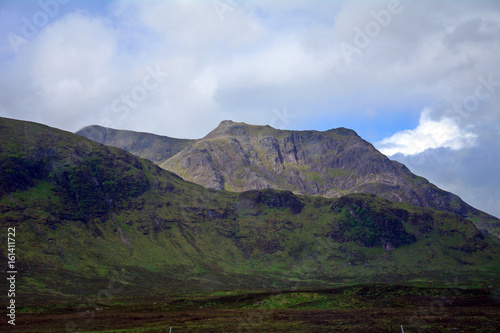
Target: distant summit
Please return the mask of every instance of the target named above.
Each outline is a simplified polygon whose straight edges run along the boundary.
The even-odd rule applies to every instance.
[[[176,154],[190,144],[197,140],[178,139],[146,133],[123,130],[118,130],[95,125],[91,125],[79,130],[76,134],[106,145],[112,146],[123,149],[135,155],[149,160],[155,163],[160,163]]]

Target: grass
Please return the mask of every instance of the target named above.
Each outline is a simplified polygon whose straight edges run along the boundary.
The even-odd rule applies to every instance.
[[[61,332],[64,328],[82,332],[168,332],[171,326],[173,332],[186,331],[221,332],[252,331],[266,332],[295,331],[301,332],[322,331],[335,331],[398,332],[401,324],[409,332],[421,330],[440,332],[452,330],[458,332],[494,332],[500,323],[497,315],[500,305],[490,289],[434,288],[423,288],[399,285],[385,285],[369,284],[314,290],[243,291],[227,294],[216,293],[196,296],[172,297],[167,300],[161,297],[136,299],[115,299],[108,306],[92,308],[75,303],[62,306],[58,304],[33,307],[19,314],[16,327],[11,332]]]

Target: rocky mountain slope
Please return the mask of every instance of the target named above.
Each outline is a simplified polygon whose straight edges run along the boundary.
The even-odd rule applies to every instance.
[[[423,178],[413,174],[403,164],[389,159],[360,137],[352,130],[340,128],[322,132],[316,131],[296,131],[280,130],[267,126],[256,126],[224,120],[219,126],[202,139],[189,141],[184,140],[173,149],[171,145],[161,143],[176,140],[164,137],[154,137],[156,141],[149,140],[148,145],[144,145],[140,134],[94,127],[89,127],[77,133],[102,143],[122,148],[144,158],[148,158],[165,169],[175,173],[184,179],[209,188],[240,192],[255,189],[259,190],[268,188],[291,191],[296,194],[321,196],[329,198],[337,198],[347,194],[358,193],[369,193],[394,201],[456,213],[461,216],[470,218],[480,229],[500,236],[500,224],[497,219],[468,205],[458,196],[440,189]],[[160,152],[158,156],[165,156],[165,160],[149,158],[162,149],[168,149],[173,153],[171,157]],[[109,133],[120,133],[114,137],[125,137],[129,139],[115,141],[109,138]]]
[[[297,195],[289,191],[254,190],[237,193],[208,189],[186,181],[146,160],[134,156],[121,149],[105,146],[73,134],[33,123],[0,118],[0,223],[3,228],[16,227],[17,244],[20,297],[36,299],[60,298],[65,301],[109,289],[110,273],[117,272],[128,295],[143,295],[218,287],[223,290],[319,286],[328,286],[340,283],[441,281],[454,278],[487,283],[499,273],[500,241],[492,236],[482,234],[471,221],[453,213],[391,201],[369,194],[349,194],[339,198]],[[1,260],[7,261],[7,247],[0,251]],[[348,139],[354,133],[346,131]]]

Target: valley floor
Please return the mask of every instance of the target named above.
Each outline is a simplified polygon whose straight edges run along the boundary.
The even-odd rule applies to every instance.
[[[116,300],[111,304],[98,306],[94,309],[75,304],[71,306],[58,304],[31,307],[22,309],[16,319],[16,326],[1,324],[0,330],[11,332],[160,332],[181,332],[401,332],[401,324],[406,332],[498,332],[500,328],[500,299],[495,291],[484,289],[410,288],[402,286],[384,286],[362,285],[341,289],[292,291],[279,292],[215,293],[208,295],[196,295],[168,300],[149,298],[138,299],[134,301]]]

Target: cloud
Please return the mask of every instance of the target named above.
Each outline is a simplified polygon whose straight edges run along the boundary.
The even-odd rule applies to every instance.
[[[399,153],[406,155],[413,155],[423,152],[428,149],[445,148],[449,148],[453,150],[458,150],[474,146],[478,137],[478,135],[460,127],[452,119],[444,118],[437,120],[431,119],[431,109],[424,109],[421,114],[418,126],[412,130],[405,130],[397,133],[376,143],[375,146],[383,153],[389,156]]]
[[[482,135],[478,137],[476,145],[458,150],[447,148],[428,149],[423,152],[412,155],[394,154],[391,158],[405,164],[411,171],[419,175],[423,175],[430,181],[440,187],[458,195],[465,201],[475,207],[500,218],[500,198],[498,194],[498,188],[500,188],[500,177],[497,176],[500,163],[500,143],[498,139],[498,129],[492,129],[485,126],[480,129]]]
[[[108,121],[109,125],[175,136],[201,137],[221,120],[227,118],[254,123],[269,123],[274,116],[271,110],[286,106],[296,116],[288,127],[298,127],[312,116],[342,120],[347,112],[355,118],[370,109],[375,116],[365,120],[380,124],[394,112],[403,112],[412,118],[424,107],[441,100],[453,102],[473,87],[467,85],[479,74],[498,73],[495,55],[500,51],[497,35],[500,29],[496,2],[483,1],[480,6],[467,2],[457,2],[452,12],[445,4],[426,1],[401,2],[401,12],[392,16],[390,21],[348,64],[339,46],[342,42],[352,43],[358,28],[363,29],[375,20],[373,14],[388,9],[387,1],[231,1],[222,19],[211,1],[114,1],[98,6],[75,0],[75,6],[83,9],[58,15],[18,54],[11,54],[0,65],[2,71],[0,105],[1,114],[27,118],[74,131],[87,124]],[[116,99],[130,92],[144,78],[148,66],[159,66],[170,75],[125,117],[112,113],[111,106]],[[474,28],[474,33],[461,35],[460,31],[468,27]],[[478,34],[485,37],[471,43]],[[353,122],[337,125],[352,127]]]
[[[313,0],[267,1],[262,0],[224,1],[229,9],[221,14],[210,1],[193,0],[135,1],[130,0],[98,1],[70,1],[15,53],[7,38],[0,39],[0,116],[36,121],[74,132],[88,124],[105,124],[111,127],[149,132],[176,137],[200,138],[225,119],[261,124],[276,123],[276,110],[286,110],[287,118],[278,126],[291,129],[326,129],[343,126],[355,129],[361,136],[370,138],[388,155],[399,153],[418,155],[444,150],[453,158],[459,159],[459,153],[471,149],[486,156],[492,155],[488,142],[500,141],[500,133],[495,128],[500,122],[500,68],[497,63],[500,52],[500,3],[496,0],[454,1],[452,6],[446,1],[400,1],[401,10],[391,16],[390,21],[381,25],[373,15],[388,10],[389,1],[335,1]],[[22,34],[24,17],[30,20],[34,14],[43,10],[37,2],[13,1],[0,2],[0,35],[5,37],[10,32]],[[340,45],[345,42],[353,45],[357,34],[376,24],[380,25],[379,33],[369,35],[369,43],[347,61]],[[464,102],[474,96],[481,77],[492,80],[488,98],[479,100],[473,111],[464,112]],[[166,74],[154,89],[142,90],[150,70],[158,68]],[[424,176],[437,179],[438,172],[430,167],[422,170]],[[473,166],[469,172],[456,175],[472,180]],[[487,174],[483,174],[481,184],[488,188]],[[460,190],[465,192],[472,182],[464,182]]]

